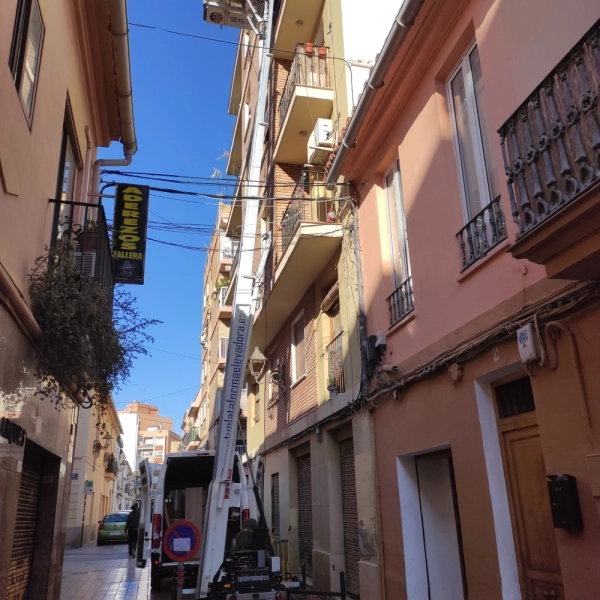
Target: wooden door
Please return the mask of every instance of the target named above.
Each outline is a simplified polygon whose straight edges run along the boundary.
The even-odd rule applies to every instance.
[[[524,378],[496,389],[498,422],[502,446],[506,480],[519,566],[523,598],[527,600],[564,600],[560,565],[548,494],[546,471],[529,378]],[[503,407],[502,401],[509,402]]]

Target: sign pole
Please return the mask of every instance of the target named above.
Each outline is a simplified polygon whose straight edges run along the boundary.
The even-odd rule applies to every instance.
[[[183,593],[184,575],[184,562],[179,562],[177,570],[177,589],[176,600],[182,600]]]
[[[87,501],[87,494],[84,494],[83,509],[82,521],[81,530],[80,547],[84,546],[83,545],[84,526],[85,522],[86,503]]]

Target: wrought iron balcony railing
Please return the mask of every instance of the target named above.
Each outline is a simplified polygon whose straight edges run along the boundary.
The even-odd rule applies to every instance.
[[[502,126],[499,131],[513,219],[519,227],[518,237],[523,235],[578,197],[591,186],[600,182],[600,109],[598,105],[598,92],[600,88],[600,21],[596,23],[592,28],[556,67]]]
[[[305,44],[297,44],[290,71],[288,75],[279,106],[279,120],[280,126],[284,123],[295,89],[297,85],[301,86],[330,89],[331,87],[328,67],[326,57],[326,52],[323,52],[324,48],[314,47],[312,53],[306,52]]]
[[[114,456],[112,454],[108,456],[106,463],[105,469],[105,473],[110,474],[117,475],[118,473],[118,464]]]
[[[114,286],[114,275],[111,248],[107,223],[103,206],[76,202],[58,202],[51,200],[55,205],[51,242],[53,246],[61,240],[67,240],[73,247],[73,259],[78,269],[84,274],[99,280],[104,287],[112,290]]]
[[[390,315],[390,327],[402,320],[414,310],[414,304],[412,284],[412,277],[408,277],[387,299]]]
[[[339,332],[326,347],[326,351],[328,360],[328,381],[330,384],[335,383],[339,389],[340,392],[343,392],[345,388],[344,379],[342,341],[343,332]]]
[[[335,213],[327,212],[326,202],[315,201],[322,196],[327,196],[324,187],[325,173],[318,171],[303,170],[281,221],[282,241],[282,251],[285,252],[294,236],[299,225],[302,221],[317,222],[336,222]]]
[[[500,196],[491,202],[460,230],[456,236],[459,240],[462,256],[462,267],[463,271],[485,255],[507,237],[505,218],[500,203]]]

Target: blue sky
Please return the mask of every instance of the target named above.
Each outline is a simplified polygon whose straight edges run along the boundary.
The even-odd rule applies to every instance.
[[[234,119],[226,112],[236,46],[195,39],[130,26],[130,44],[136,132],[139,150],[127,170],[210,177],[215,167],[225,172],[226,158],[217,160],[230,145]],[[202,282],[206,253],[175,248],[149,241],[147,247],[144,286],[127,286],[135,296],[145,317],[160,319],[164,324],[153,327],[151,332],[155,340],[152,356],[137,358],[130,381],[113,395],[119,409],[136,399],[158,405],[160,413],[173,418],[175,431],[179,431],[184,412],[194,398],[200,382],[200,336],[202,307]],[[206,24],[202,19],[202,0],[128,0],[129,22],[236,41],[238,30]],[[177,223],[215,223],[217,207],[213,205],[174,201],[151,195],[149,220],[159,221],[161,217]],[[196,246],[208,245],[209,237],[150,231],[149,237]],[[121,158],[121,144],[113,144],[111,148],[100,152],[99,157]],[[105,199],[108,214],[112,215],[112,201]],[[175,187],[170,184],[154,182],[157,187]],[[170,352],[198,359],[185,358],[161,351]],[[215,193],[214,189],[198,190]]]

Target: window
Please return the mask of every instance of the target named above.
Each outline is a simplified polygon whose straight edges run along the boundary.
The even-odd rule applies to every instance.
[[[159,425],[155,426],[149,426],[147,430],[150,431],[159,431],[161,430],[161,426]]]
[[[19,0],[17,7],[16,17],[9,59],[9,66],[24,110],[29,123],[31,123],[33,104],[35,95],[38,76],[41,50],[44,33],[44,27],[39,7],[37,0]]]
[[[304,320],[304,315],[302,312],[292,324],[292,350],[293,380],[294,382],[301,378],[306,372],[305,343]]]
[[[484,87],[477,46],[470,49],[448,81],[448,93],[452,123],[454,131],[455,150],[458,166],[461,191],[466,222],[470,221],[495,198],[499,196],[498,180],[491,153],[488,132],[483,119]]]
[[[401,186],[399,160],[394,165],[386,174],[384,183],[385,187],[389,226],[388,235],[389,235],[393,277],[395,289],[399,288],[410,276],[410,266],[406,228],[405,214]]]
[[[74,150],[73,138],[69,124],[68,110],[63,127],[56,194],[56,199],[65,204],[55,204],[55,225],[53,233],[53,243],[56,239],[60,239],[70,231],[73,225],[74,207],[72,204],[66,204],[74,201],[74,192],[77,167]]]
[[[163,451],[155,451],[154,456],[157,458],[162,458],[163,456]]]
[[[279,358],[274,356],[271,360],[270,371],[270,376],[268,382],[269,399],[269,403],[273,403],[277,401],[279,393],[279,388],[277,384],[273,379],[273,373],[279,373]],[[278,378],[279,374],[274,377]],[[279,379],[276,380],[279,381]]]
[[[227,337],[220,337],[219,344],[219,357],[220,359],[224,359],[227,357],[227,353],[229,338]]]
[[[222,388],[221,388],[217,390],[217,394],[216,398],[217,404],[217,414],[219,414],[219,416],[221,411],[222,397],[222,392],[223,392]]]
[[[152,437],[146,437],[143,442],[145,446],[146,445],[153,445],[154,441],[154,438]]]

